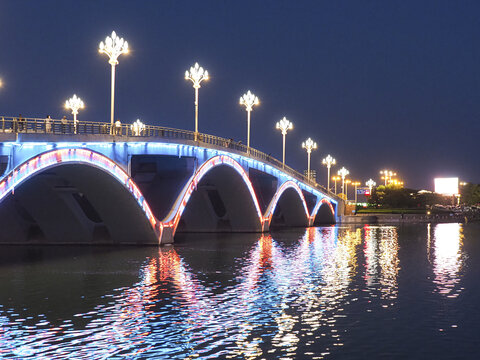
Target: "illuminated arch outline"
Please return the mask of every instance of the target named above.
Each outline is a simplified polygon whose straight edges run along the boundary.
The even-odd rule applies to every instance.
[[[266,211],[264,216],[264,220],[267,221],[269,226],[270,226],[271,221],[277,205],[280,198],[285,191],[290,188],[294,189],[297,193],[303,205],[305,211],[305,215],[307,220],[307,224],[309,224],[311,218],[309,214],[305,199],[301,189],[300,188],[297,183],[291,180],[288,180],[282,184],[275,194],[268,207]]]
[[[324,197],[319,201],[317,203],[314,208],[310,217],[313,225],[313,224],[315,220],[319,209],[322,204],[327,204],[329,207],[332,214],[335,220],[335,211],[332,204],[328,199]]]
[[[234,159],[226,155],[218,155],[211,158],[201,165],[197,171],[186,184],[177,198],[172,209],[160,225],[162,233],[164,227],[169,227],[173,229],[173,235],[175,233],[181,217],[192,194],[203,177],[213,168],[220,165],[227,165],[233,168],[241,176],[249,191],[255,206],[262,230],[264,222],[258,201],[252,185],[247,174],[241,165]]]
[[[63,148],[45,152],[30,159],[18,166],[0,182],[0,202],[11,192],[18,186],[32,176],[45,169],[57,166],[61,164],[70,163],[88,164],[100,169],[116,178],[133,196],[142,209],[154,231],[156,230],[157,221],[143,195],[135,183],[121,167],[107,157],[91,150],[75,148]]]

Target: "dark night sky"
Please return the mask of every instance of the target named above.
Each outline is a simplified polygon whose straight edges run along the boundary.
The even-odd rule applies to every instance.
[[[120,57],[117,69],[116,114],[126,124],[139,118],[146,123],[188,129],[194,126],[193,87],[184,78],[184,73],[196,60],[210,72],[212,78],[200,88],[200,131],[246,142],[246,113],[237,100],[249,88],[262,102],[252,113],[252,146],[281,159],[281,134],[273,126],[285,115],[296,127],[287,135],[287,163],[299,170],[306,168],[306,155],[300,144],[310,135],[320,147],[312,156],[312,168],[317,169],[320,182],[325,182],[326,171],[320,160],[329,153],[350,171],[352,179],[364,182],[371,176],[379,182],[379,170],[386,168],[396,170],[410,187],[433,189],[434,176],[457,176],[466,181],[480,183],[479,151],[480,117],[480,3],[475,1],[174,1],[0,0],[0,77],[4,84],[0,91],[0,113],[8,116],[45,117],[48,113],[57,118],[68,114],[62,107],[65,100],[75,93],[85,101],[87,108],[78,115],[80,120],[109,121],[110,101],[110,70],[106,56],[98,53],[98,43],[114,30],[129,42],[131,53]]]

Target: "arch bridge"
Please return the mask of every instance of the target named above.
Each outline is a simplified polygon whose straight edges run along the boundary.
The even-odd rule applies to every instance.
[[[160,244],[172,243],[177,232],[265,232],[278,227],[301,227],[335,223],[343,210],[343,200],[279,161],[259,151],[228,139],[200,133],[195,142],[195,132],[149,125],[140,129],[125,125],[115,128],[111,136],[108,123],[14,118],[1,117],[0,123],[0,243],[85,243]]]

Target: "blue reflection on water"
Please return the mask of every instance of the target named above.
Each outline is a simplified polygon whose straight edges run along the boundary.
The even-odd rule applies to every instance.
[[[368,354],[373,355],[384,350],[370,338],[376,321],[381,327],[387,322],[393,323],[401,315],[399,277],[402,268],[400,259],[399,228],[394,226],[365,226],[361,228],[328,227],[307,229],[303,234],[281,233],[274,236],[261,236],[258,240],[211,246],[203,244],[133,251],[124,255],[122,261],[138,260],[136,282],[118,287],[99,296],[98,302],[78,312],[71,308],[71,316],[57,317],[55,313],[43,314],[34,307],[18,309],[13,306],[0,305],[0,358],[86,358],[93,359],[116,358],[243,358],[247,359],[274,358],[290,359],[301,358],[331,358],[341,354],[352,357]],[[440,224],[435,226],[432,234],[431,224],[423,228],[427,258],[431,263],[433,292],[446,297],[458,297],[462,289],[458,287],[464,262],[462,224]],[[406,355],[393,338],[386,355],[400,358]],[[22,267],[14,267],[13,283]],[[124,262],[118,262],[118,269],[122,269]],[[407,320],[401,327],[409,328]],[[63,302],[60,307],[69,307]]]

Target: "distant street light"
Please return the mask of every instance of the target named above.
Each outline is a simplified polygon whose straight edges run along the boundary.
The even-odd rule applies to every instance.
[[[283,159],[282,163],[283,169],[285,166],[285,146],[287,131],[293,129],[293,123],[288,120],[285,117],[276,123],[276,129],[277,129],[281,130],[283,137]]]
[[[348,183],[349,185],[352,181],[348,179],[345,179],[345,193],[346,201],[348,201]]]
[[[372,189],[375,185],[376,187],[376,183],[373,179],[369,179],[366,183],[366,186],[370,187],[369,188],[370,196],[372,193]]]
[[[335,190],[335,194],[337,194],[337,181],[342,179],[341,178],[340,176],[333,176],[332,179],[335,183],[335,187],[334,185]]]
[[[357,202],[357,186],[361,184],[360,182],[356,181],[351,183],[353,184],[351,185],[354,185],[355,189],[355,205]]]
[[[195,91],[195,142],[198,138],[198,90],[201,86],[200,83],[204,80],[209,80],[209,75],[207,70],[206,70],[197,63],[195,65],[185,72],[185,80],[191,80],[193,84]]]
[[[389,183],[395,185],[402,187],[403,187],[404,183],[405,182],[395,179],[390,179]]]
[[[392,177],[398,175],[394,172],[389,170],[384,170],[379,172],[384,176],[381,178],[385,180],[385,186],[387,186],[387,184]]]
[[[250,151],[250,120],[251,116],[250,114],[253,109],[253,106],[259,104],[259,100],[257,96],[256,96],[248,90],[248,92],[243,95],[240,99],[239,101],[240,105],[244,105],[246,107],[247,115],[247,152],[249,155]]]
[[[84,102],[78,97],[77,97],[75,93],[72,97],[65,102],[65,108],[71,110],[74,117],[74,132],[76,135],[77,131],[77,125],[78,123],[77,118],[78,110],[84,108]]]
[[[122,54],[127,54],[129,50],[128,49],[128,43],[123,38],[119,38],[113,30],[111,36],[106,36],[105,43],[100,41],[99,48],[99,52],[107,54],[109,58],[109,62],[111,65],[111,122],[110,133],[113,134],[114,120],[114,100],[115,78],[115,67],[118,63],[117,58]]]
[[[340,177],[341,175],[342,183],[342,193],[344,193],[345,189],[345,178],[349,173],[349,171],[344,167],[342,167],[337,173]]]
[[[327,190],[330,191],[330,185],[329,187],[330,177],[330,170],[331,166],[336,164],[336,160],[330,155],[326,155],[328,156],[322,160],[322,164],[327,166]]]
[[[309,181],[311,177],[310,174],[310,159],[312,150],[318,149],[317,148],[317,144],[310,138],[307,139],[307,140],[302,143],[302,148],[306,149],[307,153],[307,178]]]

